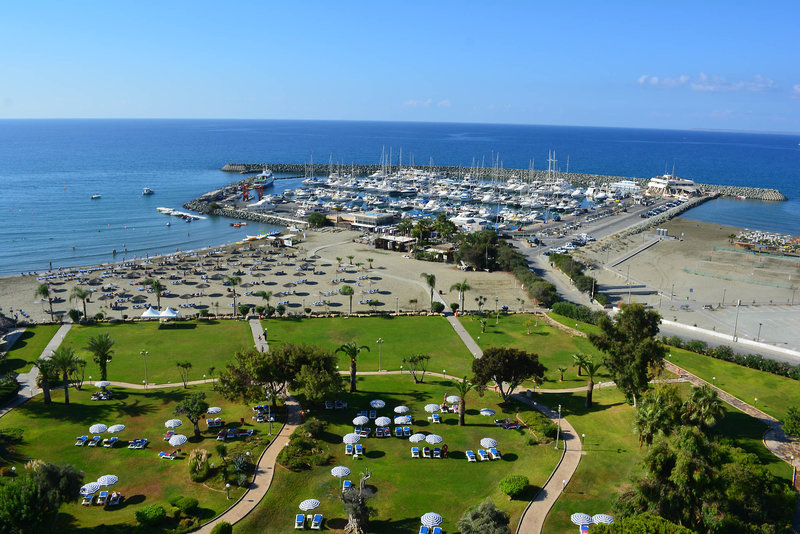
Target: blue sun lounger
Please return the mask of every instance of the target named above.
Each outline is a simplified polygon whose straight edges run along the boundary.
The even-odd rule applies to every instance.
[[[304,514],[296,514],[295,522],[294,527],[296,529],[304,529],[305,527],[305,518]]]
[[[321,514],[315,514],[312,521],[310,528],[316,530],[320,530],[322,525],[323,517]]]

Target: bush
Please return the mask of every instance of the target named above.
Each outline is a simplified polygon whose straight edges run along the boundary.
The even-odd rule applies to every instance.
[[[324,214],[317,212],[312,212],[307,218],[308,225],[312,228],[319,228],[331,225],[331,223]]]
[[[604,315],[604,312],[592,310],[586,306],[574,304],[566,301],[554,303],[551,308],[554,313],[582,322],[593,324],[597,324],[600,316]]]
[[[605,306],[609,303],[609,298],[604,294],[596,292],[594,296],[595,301],[597,301],[600,305]]]
[[[442,313],[445,307],[443,303],[436,301],[438,302],[433,302],[431,306],[431,311],[434,313]]]
[[[298,471],[308,469],[314,466],[318,466],[325,465],[330,462],[331,456],[323,450],[322,443],[313,438],[306,435],[306,430],[301,426],[291,435],[289,443],[281,451],[278,456],[277,460],[279,464],[293,471]]]
[[[135,517],[138,523],[147,526],[153,526],[158,524],[166,518],[166,510],[160,505],[153,504],[142,508],[135,512]]]
[[[327,422],[322,421],[316,418],[309,418],[302,426],[310,437],[317,439],[321,437],[322,434],[327,426]]]
[[[13,473],[12,469],[8,466],[3,466],[1,467],[0,468],[0,477],[10,477]]]
[[[214,526],[212,530],[211,529],[211,534],[232,534],[233,530],[231,524],[223,521]]]
[[[200,502],[196,498],[186,497],[182,497],[176,501],[175,506],[182,512],[188,514],[192,513],[196,509]]]
[[[528,478],[522,475],[507,475],[499,484],[499,489],[508,496],[510,500],[522,494],[529,484]]]

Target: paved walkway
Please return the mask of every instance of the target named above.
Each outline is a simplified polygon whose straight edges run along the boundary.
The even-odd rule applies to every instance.
[[[262,326],[261,322],[258,318],[254,318],[249,320],[250,325],[256,348],[261,352],[269,352],[269,345],[267,339],[263,335],[265,330]]]

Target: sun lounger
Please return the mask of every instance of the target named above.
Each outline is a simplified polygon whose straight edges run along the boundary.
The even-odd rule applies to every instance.
[[[228,429],[226,434],[225,437],[227,439],[234,439],[237,437],[237,433],[235,429],[229,428],[231,429]]]
[[[337,409],[343,409],[347,407],[347,403],[342,401],[337,400],[337,401],[334,402],[334,408]]]
[[[95,503],[97,505],[105,505],[107,501],[108,495],[108,491],[101,491],[98,495],[98,496]]]
[[[295,523],[294,529],[304,529],[305,527],[305,518],[304,514],[296,514]]]
[[[384,436],[384,430],[382,427],[378,427],[377,429],[376,427],[376,437],[379,438],[383,438]]]
[[[361,444],[357,443],[356,445],[355,443],[355,455],[358,456],[363,455],[364,452],[363,447]]]
[[[87,442],[88,440],[88,436],[81,436],[76,438],[76,441],[75,446],[84,446]]]
[[[421,525],[419,530],[419,534],[429,534],[430,532],[429,526]]]
[[[490,451],[489,450],[492,459],[499,459],[502,457],[501,456],[499,452],[496,448],[491,448]]]
[[[315,514],[312,521],[310,528],[316,530],[320,530],[323,520],[323,516],[320,514]]]
[[[343,483],[343,491],[350,489],[352,489],[352,482],[349,480],[344,480]]]
[[[324,406],[325,404],[325,409],[331,410],[334,409],[334,403],[330,401],[325,401]]]
[[[420,451],[418,447],[412,447],[411,450],[411,454],[412,458],[420,458]]]
[[[521,426],[519,422],[515,421],[508,424],[504,425],[504,428],[507,429],[517,429]]]
[[[391,437],[391,429],[388,427],[383,427],[384,436],[387,437]]]
[[[369,413],[369,419],[375,419],[377,416],[376,410],[370,410]]]
[[[177,456],[177,451],[173,451],[168,453],[163,451],[162,451],[158,453],[158,456],[162,459],[167,459],[172,460],[176,458]]]
[[[369,413],[365,410],[364,410],[357,412],[357,416],[361,417],[362,416],[366,417],[368,414]]]
[[[93,501],[94,497],[94,494],[90,494],[83,496],[81,503],[83,505],[91,505]]]
[[[371,435],[371,429],[368,427],[362,428],[360,435],[362,437],[369,437],[370,433]]]
[[[441,527],[434,527],[432,534],[443,534]]]
[[[486,461],[490,460],[488,453],[484,450],[479,448],[478,452],[478,456],[479,456],[481,461]]]
[[[114,447],[117,442],[119,441],[118,437],[114,436],[112,438],[103,440],[103,447],[110,448]]]
[[[423,447],[422,452],[423,459],[424,458],[431,458],[431,453],[430,448],[426,447]]]
[[[467,450],[465,453],[467,458],[469,462],[475,462],[478,460],[477,459],[474,452],[471,450]]]
[[[432,422],[435,423],[440,423],[442,422],[441,417],[438,413],[434,413],[432,416]]]
[[[169,430],[164,434],[163,439],[164,441],[168,441],[174,435],[174,431],[173,430]]]
[[[433,450],[433,458],[441,458],[441,448],[437,447],[436,446]]]
[[[346,444],[345,449],[345,454],[349,456],[353,455],[354,453],[354,448],[352,444]]]
[[[238,436],[252,436],[254,431],[252,430],[254,429],[239,429],[237,433]]]
[[[225,430],[220,430],[222,431],[219,431],[216,439],[219,441],[225,441],[226,437],[226,433],[227,434]]]
[[[395,427],[394,432],[395,437],[403,438],[403,431],[402,427]]]
[[[406,437],[410,437],[411,435],[411,431],[410,427],[406,426],[404,427],[403,428],[403,436]]]
[[[114,506],[119,504],[122,498],[122,494],[119,492],[113,492],[110,497],[108,501],[108,506]]]
[[[144,438],[140,438],[139,440],[138,438],[138,443],[135,448],[138,449],[144,449],[149,441],[148,439]]]
[[[506,419],[496,419],[495,418],[494,423],[499,426],[504,426],[510,423],[510,421],[507,417]]]
[[[95,436],[88,442],[88,446],[92,447],[96,447],[101,441],[101,437],[99,436]]]

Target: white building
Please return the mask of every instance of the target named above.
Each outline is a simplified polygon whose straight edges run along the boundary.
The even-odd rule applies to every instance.
[[[669,196],[687,197],[699,195],[701,191],[693,181],[674,177],[668,174],[658,177],[654,177],[648,183],[647,190],[648,194],[654,195]]]

